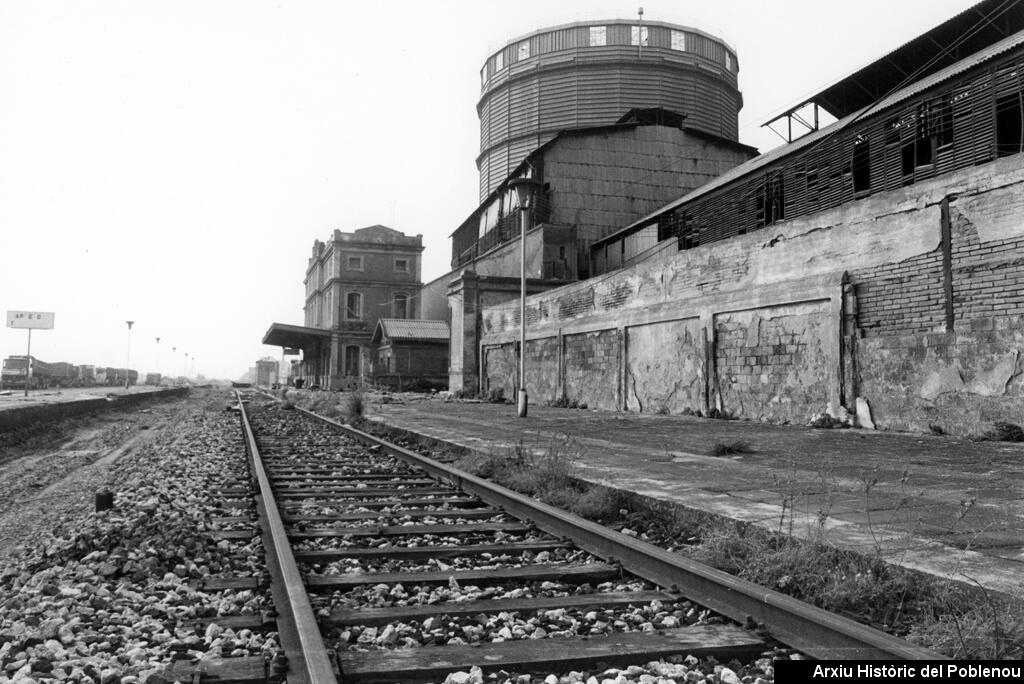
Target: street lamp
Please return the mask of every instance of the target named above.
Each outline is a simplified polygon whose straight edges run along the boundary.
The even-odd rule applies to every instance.
[[[125,386],[126,391],[130,391],[130,367],[131,331],[134,321],[128,320],[126,322],[128,330],[127,345],[127,352]]]
[[[528,400],[526,385],[525,357],[526,345],[526,234],[529,217],[528,213],[532,208],[535,192],[542,185],[537,181],[530,178],[516,178],[509,182],[509,187],[517,193],[520,210],[521,238],[521,290],[520,313],[521,332],[520,345],[520,377],[517,407],[518,417],[523,418],[527,416]]]
[[[161,337],[155,337],[156,344],[156,348],[155,373],[159,375],[160,374],[159,355],[160,349],[159,345],[160,343]],[[157,384],[159,385],[162,383],[158,380]]]

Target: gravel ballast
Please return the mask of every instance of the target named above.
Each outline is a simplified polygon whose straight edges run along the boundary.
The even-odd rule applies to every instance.
[[[277,653],[276,635],[247,629],[235,630],[217,623],[230,616],[259,616],[266,610],[268,597],[256,590],[203,591],[201,581],[210,576],[254,576],[263,568],[263,551],[258,536],[250,540],[218,540],[213,533],[233,526],[218,526],[215,517],[249,515],[249,503],[223,501],[213,491],[233,479],[237,488],[247,482],[247,469],[236,414],[223,411],[227,395],[194,393],[193,400],[159,408],[146,429],[106,467],[71,472],[55,489],[79,493],[62,502],[58,496],[49,511],[33,523],[34,529],[22,530],[22,542],[11,555],[0,560],[0,681],[28,682],[50,680],[128,684],[166,681],[161,674],[173,661]],[[92,512],[91,494],[104,488],[116,493],[112,510]]]

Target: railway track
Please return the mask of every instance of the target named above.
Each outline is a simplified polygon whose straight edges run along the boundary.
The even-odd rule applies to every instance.
[[[663,661],[667,677],[680,670],[679,658],[751,661],[772,648],[765,636],[818,658],[935,659],[937,654],[592,523],[352,428],[250,394],[251,405],[237,397],[249,456],[281,645],[287,657],[261,676],[311,682],[443,682],[452,672],[471,672],[457,681],[476,681],[493,672],[504,682],[529,673],[571,673]],[[252,585],[254,578],[221,579],[216,589]],[[248,679],[260,679],[259,667],[251,665]],[[252,532],[223,532],[239,538]],[[244,671],[227,678],[246,679]]]

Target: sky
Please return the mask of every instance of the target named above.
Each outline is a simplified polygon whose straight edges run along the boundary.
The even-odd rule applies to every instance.
[[[236,379],[264,355],[278,358],[281,349],[260,344],[271,322],[303,324],[304,272],[313,241],[378,223],[424,239],[424,283],[449,271],[451,233],[478,204],[479,71],[486,57],[516,36],[568,21],[636,17],[638,4],[600,0],[518,0],[514,3],[396,0],[369,2],[262,0],[88,1],[0,0],[0,309],[55,312],[55,328],[32,334],[32,355],[44,360]],[[744,107],[740,115],[740,141],[766,151],[782,141],[760,125],[773,115],[973,4],[969,1],[805,0],[695,2],[644,0],[644,19],[690,25],[722,38],[738,52]],[[26,331],[0,327],[0,356],[26,353]]]

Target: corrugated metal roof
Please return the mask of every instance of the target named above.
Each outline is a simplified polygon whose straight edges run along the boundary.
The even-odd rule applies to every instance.
[[[703,196],[773,163],[837,133],[859,120],[882,111],[1012,49],[1024,43],[1024,31],[1020,31],[975,54],[900,90],[879,101],[824,128],[810,133],[789,144],[783,145],[735,167],[715,179],[608,236],[594,243],[594,245],[613,242],[666,212]]]
[[[448,341],[450,337],[448,323],[442,320],[388,319],[380,319],[373,339],[374,343],[379,343],[381,334],[392,340],[441,341]]]
[[[883,98],[903,81],[908,73],[918,73],[922,79],[974,54],[1024,28],[1024,8],[1019,0],[982,0],[884,55],[853,71],[770,119],[768,124],[788,115],[806,104],[814,102],[838,118],[846,116]]]

